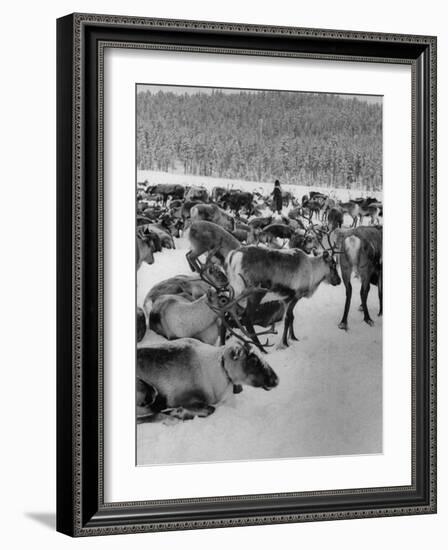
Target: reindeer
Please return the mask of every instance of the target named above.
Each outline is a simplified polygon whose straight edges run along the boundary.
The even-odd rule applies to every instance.
[[[196,200],[202,202],[200,203],[205,203],[209,201],[209,194],[206,188],[202,186],[193,186],[186,190],[184,197],[186,201],[194,201]]]
[[[233,236],[241,243],[247,243],[249,233],[248,230],[236,228],[236,229],[231,232],[232,236]]]
[[[168,229],[167,229],[160,223],[150,223],[152,224],[143,225],[139,226],[139,231],[141,235],[147,234],[148,233],[157,235],[160,241],[162,247],[168,249],[175,249],[175,245],[173,237]]]
[[[299,206],[292,209],[288,212],[288,218],[292,221],[296,222],[299,226],[300,228],[305,229],[305,227],[301,218],[302,218],[302,207]]]
[[[202,270],[200,278],[196,275],[180,275],[161,282],[154,286],[148,293],[144,301],[143,309],[150,320],[150,326],[155,332],[164,336],[169,339],[191,336],[208,343],[215,343],[218,331],[220,327],[221,345],[225,343],[226,331],[240,338],[239,334],[232,329],[241,327],[240,317],[244,318],[244,309],[238,305],[242,298],[234,299],[233,289],[229,287],[228,280],[223,271],[211,264],[206,269]],[[283,302],[273,301],[261,304],[255,311],[253,323],[262,327],[270,327],[283,318],[284,308]],[[247,343],[250,341],[242,337],[243,341]],[[272,333],[273,329],[262,333]]]
[[[260,248],[255,246],[247,246],[230,252],[225,263],[228,278],[237,298],[247,292],[246,300],[247,322],[246,327],[254,342],[262,349],[263,347],[254,331],[252,320],[255,309],[266,294],[267,289],[281,299],[287,304],[282,339],[279,348],[288,347],[288,335],[292,340],[297,340],[293,326],[294,316],[293,312],[296,304],[303,297],[311,297],[321,283],[325,281],[334,286],[339,285],[341,281],[333,255],[326,251],[317,256],[310,256],[301,250],[276,250]],[[260,288],[257,292],[248,293],[248,290],[255,289],[258,284]]]
[[[191,301],[196,300],[205,294],[211,286],[198,275],[194,274],[192,275],[178,275],[162,281],[153,286],[147,294],[143,304],[143,309],[148,316],[149,316],[153,303],[159,298],[166,295],[180,295],[187,298]]]
[[[161,241],[159,235],[155,232],[147,229],[145,230],[139,227],[137,231],[136,240],[136,269],[138,270],[143,262],[145,262],[150,265],[154,263],[154,253],[162,250]]]
[[[229,342],[224,346],[216,347],[205,344],[193,339],[184,338],[175,342],[168,342],[151,345],[137,350],[137,365],[136,369],[137,381],[137,421],[158,421],[169,416],[182,420],[192,419],[196,416],[205,417],[213,413],[217,405],[221,403],[236,385],[247,385],[268,391],[278,386],[279,378],[274,371],[251,347],[240,342]]]
[[[343,213],[342,209],[335,206],[334,206],[327,211],[327,218],[328,226],[330,230],[334,230],[342,227],[343,221]]]
[[[312,253],[313,251],[317,250],[318,244],[317,240],[316,235],[309,231],[300,230],[302,231],[296,231],[291,237],[289,241],[289,249],[299,249],[303,251],[308,254]]]
[[[361,305],[364,315],[364,320],[370,327],[374,324],[369,314],[367,303],[367,299],[371,284],[378,286],[379,306],[378,316],[382,316],[382,228],[377,226],[373,227],[362,226],[349,230],[341,231],[338,238],[340,249],[340,264],[342,277],[346,290],[346,297],[344,311],[342,319],[338,326],[344,330],[348,329],[347,319],[350,307],[352,293],[351,276],[353,272],[359,275],[361,282]]]
[[[260,233],[258,237],[261,242],[268,244],[272,244],[274,240],[279,238],[284,240],[285,239],[290,239],[294,232],[294,229],[285,224],[279,223],[274,223],[265,227]]]
[[[187,252],[186,257],[192,271],[200,272],[203,268],[198,259],[202,254],[207,253],[207,265],[214,257],[222,264],[224,264],[225,259],[230,251],[240,247],[240,242],[233,236],[220,226],[212,222],[200,220],[192,223],[189,232],[190,250]]]
[[[302,207],[302,211],[308,211],[310,215],[310,217],[316,216],[319,221],[320,218],[321,204],[319,201],[315,200],[308,200]]]
[[[322,221],[327,221],[329,213],[332,209],[336,207],[336,200],[330,197],[327,197],[324,202],[322,208]]]
[[[220,226],[229,232],[235,229],[235,221],[232,216],[214,204],[197,204],[191,208],[190,215],[192,222],[202,220],[212,222]]]
[[[219,329],[218,316],[215,312],[209,305],[215,303],[219,308],[219,294],[209,288],[208,292],[193,302],[181,295],[165,295],[160,297],[153,303],[151,311],[149,315],[149,327],[155,332],[163,336],[169,340],[190,337],[194,338],[208,344],[212,345],[216,345],[219,335]]]
[[[347,202],[341,203],[340,202],[339,207],[345,215],[346,212],[352,219],[352,227],[356,227],[358,222],[358,218],[360,213],[360,208],[359,204],[353,201],[349,201]]]
[[[379,217],[382,217],[382,208],[383,208],[381,203],[370,203],[368,206],[363,209],[362,215],[370,217],[370,224],[372,225],[379,224],[380,222]]]

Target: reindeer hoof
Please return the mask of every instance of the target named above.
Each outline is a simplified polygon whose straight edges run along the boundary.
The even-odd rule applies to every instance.
[[[382,317],[383,315],[382,311],[381,313],[380,311],[378,314],[378,317]]]
[[[340,323],[339,323],[338,327],[339,329],[347,331],[348,330],[348,326],[347,323],[343,322],[342,322]]]
[[[290,335],[290,339],[295,341],[299,341],[299,339],[293,334],[294,335]]]
[[[365,319],[364,321],[370,326],[374,326],[374,321],[371,319]]]
[[[242,386],[239,384],[233,386],[233,392],[234,394],[238,394],[242,392],[243,390]]]
[[[289,347],[288,343],[287,343],[282,342],[278,343],[275,349],[277,350],[281,350],[286,349]]]
[[[364,310],[363,306],[361,304],[358,308],[358,311],[363,312]]]

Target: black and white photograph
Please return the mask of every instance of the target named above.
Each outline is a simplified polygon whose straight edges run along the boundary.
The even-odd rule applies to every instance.
[[[382,233],[383,220],[382,169],[382,97],[312,92],[169,86],[139,83],[136,87],[136,381],[137,465],[375,454],[382,452]]]

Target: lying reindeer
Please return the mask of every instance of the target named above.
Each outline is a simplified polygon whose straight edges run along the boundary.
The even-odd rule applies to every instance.
[[[163,336],[169,340],[187,337],[195,338],[205,343],[212,345],[216,344],[219,336],[219,327],[218,316],[209,304],[219,307],[219,295],[209,287],[209,291],[204,295],[192,302],[189,298],[179,295],[165,295],[160,297],[153,303],[151,311],[149,315],[149,327],[155,332]]]
[[[236,335],[231,329],[240,327],[231,319],[241,317],[243,324],[245,312],[243,308],[239,307],[238,300],[233,300],[234,295],[228,292],[228,280],[224,273],[210,268],[201,273],[202,279],[195,275],[180,275],[161,282],[154,286],[148,293],[145,299],[143,307],[150,320],[150,328],[169,339],[188,337],[194,337],[206,343],[214,344],[220,328],[221,344],[225,344],[226,324],[231,333]],[[262,327],[271,327],[283,318],[284,310],[284,304],[280,301],[270,301],[259,305],[254,312],[253,324]],[[233,314],[224,322],[224,316],[231,310]]]
[[[151,345],[137,350],[137,413],[139,421],[152,421],[172,417],[183,420],[191,419],[196,416],[205,417],[213,413],[216,407],[232,390],[235,385],[247,385],[270,390],[278,385],[279,380],[273,369],[247,345],[240,342],[229,342],[224,346],[216,347],[188,338],[171,342]]]
[[[153,286],[147,294],[144,301],[143,308],[147,315],[149,315],[153,303],[162,296],[167,295],[181,295],[188,298],[193,301],[206,294],[207,290],[210,288],[209,284],[201,279],[198,275],[194,274],[192,275],[178,275],[162,281]]]
[[[301,298],[312,296],[322,282],[326,282],[334,286],[339,285],[341,281],[333,255],[326,251],[317,256],[310,256],[301,250],[278,250],[266,249],[254,246],[246,246],[229,253],[226,262],[226,273],[237,298],[245,293],[250,289],[259,286],[264,287],[258,291],[247,294],[247,315],[246,328],[251,338],[259,348],[263,348],[253,327],[252,319],[254,311],[265,295],[267,289],[287,303],[282,340],[278,347],[288,347],[288,335],[292,340],[297,340],[293,329],[294,315],[294,307]]]

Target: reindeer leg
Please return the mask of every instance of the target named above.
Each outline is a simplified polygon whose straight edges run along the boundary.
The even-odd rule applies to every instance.
[[[194,254],[192,250],[189,250],[186,254],[186,258],[191,270],[194,272],[198,271],[197,270],[196,261],[197,263],[197,258]]]
[[[297,298],[292,301],[288,308],[286,315],[288,315],[288,311],[289,312],[291,320],[290,319],[289,334],[290,339],[295,341],[299,341],[299,340],[296,336],[294,330],[294,309],[299,299]]]
[[[381,270],[379,275],[378,286],[379,310],[378,316],[382,316],[383,312],[382,308],[383,304],[383,285],[382,274],[382,270]]]
[[[287,316],[285,315],[284,323],[284,327],[281,342],[277,345],[276,349],[280,350],[289,347],[288,341],[287,338],[289,327],[289,320]]]
[[[220,336],[220,345],[225,345],[226,333],[226,328],[223,322],[220,323],[220,328],[219,332]]]
[[[364,320],[368,325],[373,326],[374,324],[373,320],[370,317],[367,305],[367,299],[370,288],[370,277],[367,277],[363,282],[361,288],[361,299],[364,311]]]
[[[206,417],[213,413],[215,409],[214,407],[202,404],[198,404],[185,407],[183,406],[165,410],[166,411],[162,411],[169,416],[169,417],[184,421],[194,419],[196,416],[201,417]]]
[[[244,324],[248,333],[255,344],[263,353],[267,353],[265,349],[261,343],[255,331],[253,323],[254,313],[257,307],[261,301],[264,293],[256,293],[253,295],[248,297],[247,301],[246,310],[244,318]],[[238,322],[237,318],[236,320],[237,324]]]
[[[192,393],[187,393],[179,399],[179,403],[183,403],[181,405],[162,411],[166,414],[168,414],[172,417],[184,420],[188,420],[192,419],[196,416],[201,417],[207,417],[215,411],[215,407],[207,404],[205,397],[201,392],[190,392]]]
[[[290,328],[293,321],[294,317],[292,312],[296,303],[297,303],[298,299],[294,298],[288,305],[285,316],[284,321],[284,325],[282,337],[281,342],[278,344],[276,349],[280,350],[289,347],[288,339],[288,335],[291,329]]]
[[[348,272],[342,268],[342,276],[346,290],[346,299],[345,303],[343,316],[341,321],[338,326],[341,330],[348,330],[347,320],[350,307],[352,292],[352,287],[350,279],[351,275],[351,270]]]

